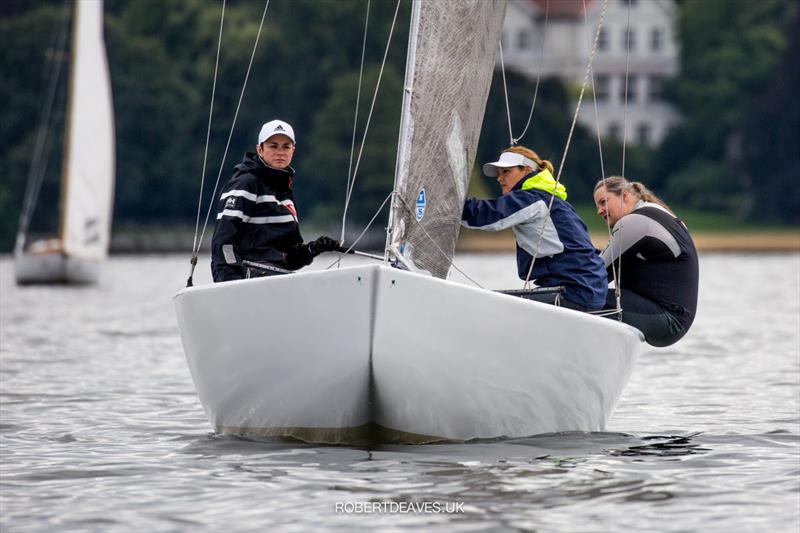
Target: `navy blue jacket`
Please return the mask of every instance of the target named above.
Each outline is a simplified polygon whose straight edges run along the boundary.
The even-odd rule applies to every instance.
[[[256,153],[248,152],[234,170],[234,174],[225,186],[219,198],[219,208],[212,243],[212,274],[215,282],[244,278],[241,261],[246,260],[274,265],[286,269],[295,270],[310,263],[312,258],[302,253],[302,241],[291,187],[294,171],[291,167],[280,169],[267,166]]]
[[[605,266],[591,242],[586,225],[568,202],[539,189],[521,190],[525,181],[535,173],[531,173],[520,181],[510,192],[495,199],[483,199],[467,198],[462,215],[462,224],[467,227],[490,231],[499,231],[511,227],[515,234],[518,274],[521,279],[526,279],[534,254],[536,258],[530,278],[539,286],[554,286],[563,285],[565,289],[564,298],[589,310],[600,309],[604,306],[608,284]],[[553,204],[540,241],[540,235],[551,197]]]

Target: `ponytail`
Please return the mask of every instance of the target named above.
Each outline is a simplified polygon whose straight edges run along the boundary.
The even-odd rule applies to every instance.
[[[512,146],[502,151],[505,152],[510,152],[522,155],[534,161],[537,165],[539,171],[546,169],[552,174],[554,171],[554,165],[548,160],[541,159],[537,153],[532,150],[522,146]]]

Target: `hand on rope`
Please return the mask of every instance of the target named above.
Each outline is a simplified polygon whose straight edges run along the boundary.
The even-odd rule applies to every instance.
[[[324,252],[338,251],[342,251],[339,241],[336,240],[328,236],[323,235],[315,240],[308,243],[307,246],[309,253],[314,257]]]

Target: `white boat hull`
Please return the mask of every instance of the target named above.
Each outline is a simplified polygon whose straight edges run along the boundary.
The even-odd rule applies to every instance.
[[[16,282],[20,285],[39,284],[72,284],[79,285],[96,283],[100,275],[100,261],[90,260],[85,260],[67,256],[59,252],[38,254],[22,254],[14,256],[14,266]]]
[[[315,442],[358,442],[366,440],[417,442],[525,436],[550,432],[602,430],[621,393],[643,344],[640,332],[615,321],[379,265],[372,265],[248,280],[184,289],[175,298],[178,321],[189,366],[201,401],[216,432],[254,436],[287,436]]]

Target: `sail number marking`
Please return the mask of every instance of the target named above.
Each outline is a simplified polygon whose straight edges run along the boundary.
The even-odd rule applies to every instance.
[[[415,208],[416,206],[415,215],[417,221],[421,221],[424,216],[426,207],[427,200],[427,196],[426,192],[423,187],[419,192],[417,196],[416,203]]]

